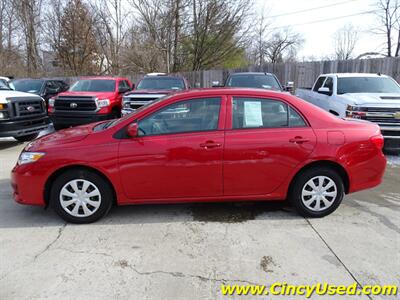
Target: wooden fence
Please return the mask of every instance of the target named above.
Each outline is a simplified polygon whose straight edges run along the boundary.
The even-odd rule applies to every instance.
[[[186,77],[192,87],[211,87],[213,81],[224,82],[230,73],[241,72],[267,72],[274,73],[284,86],[289,81],[293,81],[295,87],[311,87],[318,76],[323,73],[382,73],[393,77],[398,82],[400,82],[400,57],[395,58],[380,58],[355,60],[335,61],[303,62],[299,62],[275,64],[266,64],[262,66],[251,66],[239,69],[212,70],[183,72],[181,74]],[[133,82],[136,83],[146,74],[129,74],[125,75]],[[69,77],[64,79],[71,83],[77,79],[77,77]]]
[[[276,64],[266,64],[262,66],[251,66],[239,69],[198,71],[188,72],[182,73],[188,80],[193,87],[211,87],[213,81],[224,82],[230,73],[241,72],[270,72],[276,75],[284,86],[289,80],[294,82],[295,87],[311,87],[318,76],[323,73],[379,73],[388,75],[392,77],[398,82],[400,82],[400,57],[395,58],[382,58],[354,60],[336,61],[304,62],[300,62]]]

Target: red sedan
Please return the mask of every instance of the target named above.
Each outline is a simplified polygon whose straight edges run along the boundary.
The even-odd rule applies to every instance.
[[[121,119],[96,123],[64,130],[45,136],[28,144],[20,155],[18,162],[12,172],[12,183],[15,201],[24,204],[46,206],[50,205],[66,222],[87,223],[95,221],[107,214],[113,204],[121,205],[151,203],[204,202],[211,201],[281,200],[289,199],[302,216],[321,217],[332,213],[340,204],[345,194],[376,186],[381,183],[386,163],[382,150],[383,138],[377,125],[365,121],[340,119],[319,108],[288,94],[263,90],[241,89],[204,89],[174,94],[160,99]]]

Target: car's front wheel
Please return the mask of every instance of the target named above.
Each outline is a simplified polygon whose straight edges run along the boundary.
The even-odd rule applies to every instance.
[[[337,172],[329,168],[325,168],[314,168],[306,170],[297,175],[294,181],[289,194],[290,200],[293,205],[302,216],[309,217],[322,217],[328,215],[337,209],[341,202],[344,196],[344,187],[342,178],[338,174]]]
[[[113,202],[113,192],[107,181],[96,173],[82,169],[71,169],[61,174],[54,182],[51,189],[50,199],[50,203],[58,215],[60,215],[65,221],[73,223],[90,223],[98,220],[107,214],[111,207]]]

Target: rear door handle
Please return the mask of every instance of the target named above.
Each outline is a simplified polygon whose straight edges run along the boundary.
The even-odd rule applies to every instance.
[[[290,144],[291,143],[295,143],[300,144],[305,142],[309,142],[309,139],[300,137],[294,137],[296,138],[289,139]]]
[[[200,147],[203,148],[207,149],[221,147],[221,145],[222,144],[211,141],[208,141],[204,143],[202,143],[201,142]]]

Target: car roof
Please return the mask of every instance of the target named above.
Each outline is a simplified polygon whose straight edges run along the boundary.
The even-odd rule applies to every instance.
[[[228,76],[232,76],[249,75],[268,75],[273,76],[273,74],[272,73],[262,72],[236,72],[238,73],[233,73]]]
[[[336,76],[339,78],[359,77],[390,77],[388,76],[383,74],[371,73],[330,73],[326,74],[322,74],[319,76]]]
[[[116,80],[121,79],[125,80],[128,79],[124,77],[120,77],[104,76],[92,76],[88,77],[80,77],[79,80]]]
[[[147,75],[141,79],[148,79],[146,78],[155,79],[165,79],[163,78],[172,79],[183,79],[185,78],[181,75],[176,75],[171,74],[167,75]]]
[[[231,87],[218,87],[216,88],[199,88],[191,89],[187,91],[178,91],[173,93],[173,95],[181,95],[183,94],[191,96],[203,96],[212,95],[216,96],[223,95],[238,95],[271,96],[282,97],[282,95],[287,95],[287,93],[279,91],[270,90],[258,88],[253,88]]]

